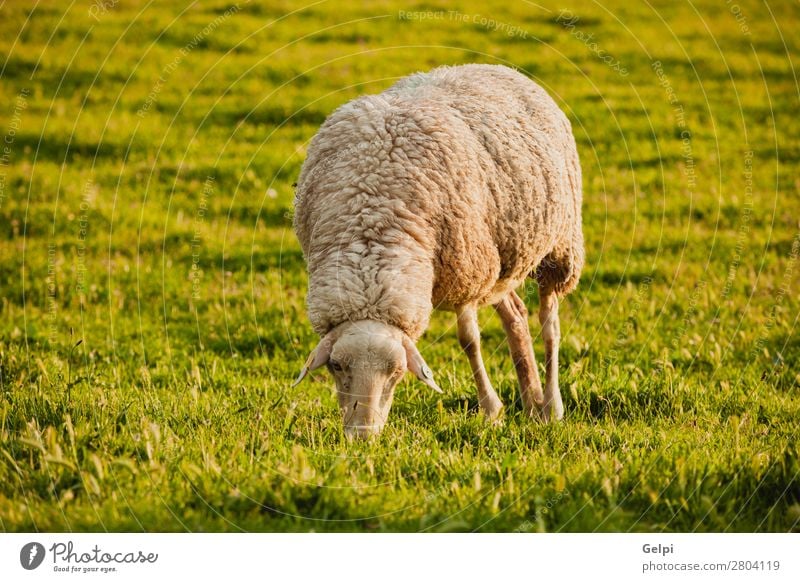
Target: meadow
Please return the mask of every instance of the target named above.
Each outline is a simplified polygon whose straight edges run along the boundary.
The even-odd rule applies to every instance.
[[[0,499],[0,531],[798,531],[800,520],[800,293],[800,87],[797,76],[800,10],[795,2],[726,0],[573,3],[408,1],[344,2],[153,2],[121,0],[34,3],[8,0],[0,4]],[[410,72],[472,61],[515,66],[547,89],[571,120],[582,161],[587,264],[578,290],[562,303],[561,383],[566,420],[546,426],[523,416],[502,326],[491,308],[481,312],[484,358],[507,412],[499,426],[482,421],[467,359],[458,346],[453,315],[438,312],[419,346],[445,393],[437,395],[409,376],[399,385],[387,429],[372,442],[345,440],[330,377],[323,371],[294,389],[290,385],[317,340],[305,315],[306,265],[291,226],[293,189],[308,142],[329,113],[357,95],[379,92]],[[544,361],[538,322],[531,317],[537,359]],[[523,288],[529,309],[536,313],[536,285]]]

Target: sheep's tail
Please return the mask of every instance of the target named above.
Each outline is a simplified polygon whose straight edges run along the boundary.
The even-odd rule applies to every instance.
[[[577,287],[584,263],[584,252],[582,234],[578,228],[578,240],[573,241],[571,247],[556,248],[547,255],[529,276],[536,280],[541,292],[555,292],[559,297],[571,292]]]

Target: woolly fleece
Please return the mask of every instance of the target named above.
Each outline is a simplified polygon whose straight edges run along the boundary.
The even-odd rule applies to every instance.
[[[518,72],[500,65],[465,65],[409,75],[379,95],[362,96],[342,106],[328,117],[310,144],[296,190],[294,224],[309,269],[308,312],[314,330],[323,335],[344,321],[375,320],[399,327],[415,342],[426,329],[433,308],[453,310],[460,306],[494,304],[532,275],[541,286],[562,296],[576,287],[585,258],[581,220],[581,170],[569,120],[542,88]]]

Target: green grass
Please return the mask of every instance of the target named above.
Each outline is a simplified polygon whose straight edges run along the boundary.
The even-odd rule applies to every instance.
[[[800,341],[798,337],[800,120],[797,72],[799,11],[796,3],[739,1],[741,24],[725,2],[606,2],[570,8],[580,19],[567,28],[556,4],[507,3],[377,2],[358,7],[345,2],[245,4],[226,16],[227,2],[198,3],[190,7],[123,1],[91,17],[89,1],[64,7],[7,0],[0,9],[0,128],[7,152],[0,171],[0,531],[253,531],[514,531],[797,531],[800,518]],[[419,345],[446,394],[437,396],[409,378],[400,384],[386,432],[375,442],[349,443],[343,437],[330,379],[323,373],[293,390],[289,385],[316,340],[304,311],[307,273],[291,224],[293,189],[307,142],[334,107],[358,95],[381,90],[410,72],[469,61],[516,65],[547,88],[572,120],[583,164],[587,263],[579,289],[563,303],[561,381],[567,411],[564,423],[542,426],[523,417],[501,327],[491,310],[483,311],[484,356],[507,411],[501,427],[482,422],[466,358],[459,352],[452,315],[438,313]],[[399,10],[445,10],[442,19],[399,18]],[[599,49],[626,68],[624,77],[598,57]],[[477,14],[504,24],[495,30],[472,19]],[[526,302],[536,310],[535,286],[527,286]]]

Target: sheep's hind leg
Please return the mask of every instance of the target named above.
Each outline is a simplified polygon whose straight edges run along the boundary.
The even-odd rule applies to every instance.
[[[471,306],[463,306],[457,310],[458,336],[460,344],[468,357],[472,370],[478,393],[479,403],[487,418],[492,420],[498,417],[503,405],[492,386],[485,369],[480,348],[480,331],[477,319],[477,307]]]
[[[539,319],[542,326],[542,333],[545,345],[545,358],[546,380],[544,392],[544,402],[543,417],[545,421],[557,421],[563,418],[563,405],[558,383],[558,355],[560,335],[560,327],[558,311],[558,298],[555,291],[540,284],[540,296]]]
[[[541,382],[536,364],[528,320],[528,311],[523,301],[515,291],[511,291],[505,298],[494,306],[501,319],[509,344],[509,351],[517,373],[521,398],[525,412],[531,416],[538,416],[543,408],[544,400]]]

